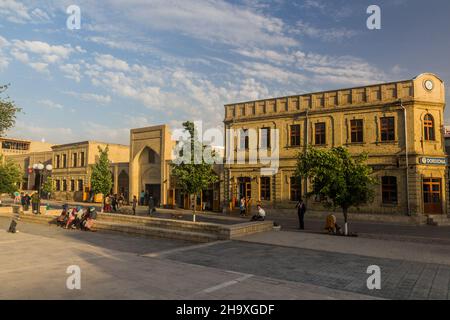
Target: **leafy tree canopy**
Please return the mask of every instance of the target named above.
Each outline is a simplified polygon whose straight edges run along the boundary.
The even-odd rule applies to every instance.
[[[0,156],[0,193],[7,193],[11,194],[18,191],[20,182],[22,181],[23,174],[21,168],[10,160],[5,160],[1,154]]]
[[[190,144],[191,156],[189,161],[185,161],[179,164],[172,164],[172,173],[176,178],[178,186],[185,192],[192,195],[197,195],[204,189],[208,188],[210,184],[215,182],[219,179],[213,170],[213,165],[206,163],[202,156],[200,161],[198,161],[199,155],[197,155],[197,161],[194,161],[195,157],[194,150],[200,150],[202,151],[207,147],[200,144],[202,143],[196,139],[194,135],[195,130],[195,126],[193,122],[188,121],[183,123],[183,127],[187,133],[188,131],[190,135],[189,139],[179,142],[185,144]]]
[[[361,154],[356,156],[352,156],[345,147],[336,147],[329,150],[321,150],[311,147],[306,152],[298,155],[297,163],[296,176],[308,178],[312,182],[313,190],[307,194],[308,197],[315,195],[328,207],[336,208],[340,207],[344,214],[345,222],[347,222],[347,213],[349,208],[353,206],[356,207],[372,202],[374,195],[374,189],[373,187],[376,183],[376,179],[371,176],[373,170],[365,163],[367,159],[367,154]]]
[[[93,192],[97,194],[101,194],[105,195],[109,194],[112,188],[112,175],[110,169],[110,162],[108,156],[109,148],[108,146],[104,149],[98,146],[99,154],[99,159],[93,167],[91,177],[91,187]]]
[[[18,108],[12,100],[7,96],[2,98],[2,94],[8,89],[8,85],[0,86],[0,136],[2,136],[6,131],[14,126],[16,118],[16,113],[21,111],[21,108]]]

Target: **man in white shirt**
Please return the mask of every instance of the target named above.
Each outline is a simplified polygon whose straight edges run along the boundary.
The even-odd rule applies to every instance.
[[[260,204],[259,205],[258,203],[257,208],[258,213],[252,217],[251,221],[264,221],[265,219],[266,214],[264,208],[263,210]]]

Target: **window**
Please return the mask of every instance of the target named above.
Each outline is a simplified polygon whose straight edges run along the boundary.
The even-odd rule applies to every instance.
[[[63,186],[62,191],[67,191],[67,181],[65,180],[64,179],[62,184],[63,184],[62,188]]]
[[[392,176],[386,176],[382,177],[382,202],[386,204],[396,204],[397,202],[397,178]]]
[[[56,168],[60,168],[60,155],[56,155],[55,164]]]
[[[291,125],[290,128],[290,142],[291,146],[300,146],[300,125]]]
[[[299,201],[301,197],[301,179],[297,177],[291,177],[290,180],[290,200],[293,201]]]
[[[240,138],[239,149],[242,150],[248,150],[249,148],[249,134],[248,129],[244,129],[240,131]]]
[[[382,118],[381,119],[381,141],[394,141],[395,139],[395,118],[393,117],[384,117]]]
[[[363,141],[363,120],[359,120],[352,120],[350,121],[351,125],[351,142],[354,143],[362,143]]]
[[[68,191],[76,191],[75,186],[75,180],[71,180],[70,183],[70,190]]]
[[[82,152],[80,154],[80,166],[83,167],[85,166],[85,154],[86,153]]]
[[[79,179],[81,180],[78,180],[78,191],[82,192],[83,190],[83,180]]]
[[[261,148],[263,149],[267,149],[271,147],[271,143],[270,128],[265,127],[261,129]]]
[[[435,139],[434,121],[433,117],[429,114],[426,114],[424,118],[424,139],[428,141],[434,141]]]
[[[261,177],[260,194],[261,192],[261,200],[270,200],[270,177]]]
[[[65,154],[63,154],[62,159],[62,163],[63,161],[62,166],[63,168],[67,168],[67,155]]]
[[[325,145],[326,143],[326,128],[325,123],[321,122],[323,123],[316,123],[315,126],[315,144],[318,145]]]
[[[56,192],[57,191],[61,191],[61,182],[60,180],[56,180],[55,185]]]
[[[78,165],[78,155],[77,153],[73,153],[72,156],[72,165],[73,167],[77,167]]]

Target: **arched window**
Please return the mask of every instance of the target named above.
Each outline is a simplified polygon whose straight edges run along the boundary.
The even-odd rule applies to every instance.
[[[435,137],[434,120],[432,116],[433,115],[427,114],[424,118],[424,139],[427,140],[435,140]]]

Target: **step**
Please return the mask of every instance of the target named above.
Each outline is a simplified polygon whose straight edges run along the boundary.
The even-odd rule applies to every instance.
[[[202,233],[196,232],[168,229],[166,228],[151,227],[143,225],[123,223],[108,222],[100,221],[96,221],[94,224],[94,230],[103,230],[112,231],[130,234],[137,234],[150,236],[154,237],[165,238],[195,242],[210,242],[220,240],[219,235],[215,234]]]
[[[97,221],[101,221],[117,223],[117,222],[124,223],[144,225],[144,226],[177,230],[204,233],[215,233],[219,232],[223,227],[220,225],[209,223],[200,222],[196,222],[181,220],[175,220],[158,218],[133,216],[116,214],[98,214]]]
[[[429,225],[438,226],[450,226],[450,219],[448,216],[444,215],[431,215],[429,216],[428,217],[427,222]]]

